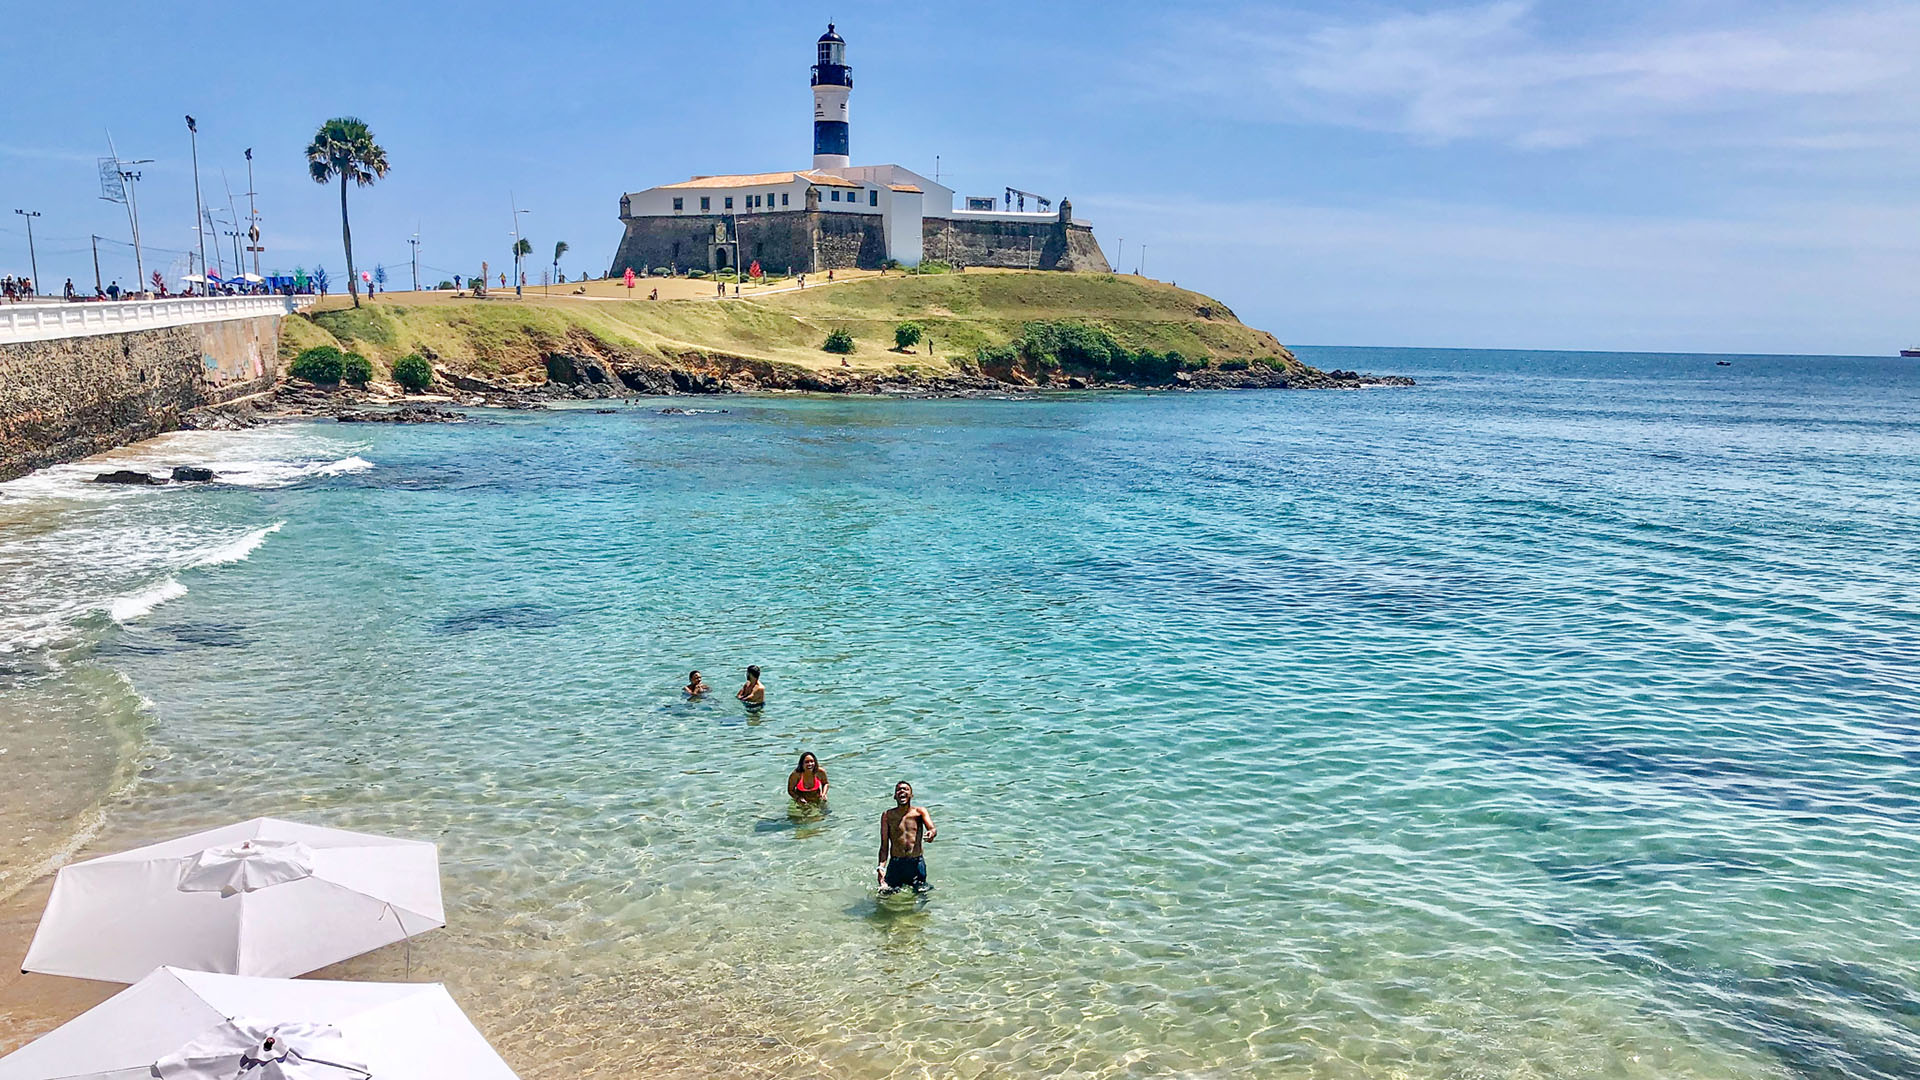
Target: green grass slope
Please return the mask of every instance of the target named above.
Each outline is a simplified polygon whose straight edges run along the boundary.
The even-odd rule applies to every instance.
[[[711,361],[748,360],[815,370],[843,370],[841,357],[819,348],[830,329],[851,330],[858,345],[848,361],[852,368],[869,372],[902,369],[934,376],[972,359],[979,346],[1010,343],[1034,320],[1076,321],[1101,328],[1130,349],[1176,350],[1187,357],[1271,358],[1291,365],[1292,357],[1271,334],[1241,324],[1224,304],[1197,293],[1137,277],[1049,272],[973,271],[962,274],[878,277],[745,300],[626,301],[572,298],[463,300],[416,294],[289,319],[281,350],[287,357],[315,344],[333,344],[368,355],[382,371],[406,353],[417,352],[456,371],[497,379],[537,381],[545,377],[545,357],[556,353],[697,367]],[[898,353],[892,349],[895,324],[918,321],[932,338],[933,352]]]

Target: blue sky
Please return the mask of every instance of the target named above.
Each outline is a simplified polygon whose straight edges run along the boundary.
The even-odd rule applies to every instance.
[[[1920,4],[1695,0],[1655,3],[1119,3],[716,5],[667,12],[657,5],[317,4],[202,8],[124,3],[23,6],[0,45],[9,91],[0,147],[0,273],[25,271],[25,232],[12,207],[38,209],[42,280],[92,282],[89,234],[126,241],[125,213],[98,198],[95,164],[110,129],[123,157],[153,157],[140,188],[143,241],[178,253],[193,244],[193,194],[183,113],[199,118],[202,188],[213,205],[247,189],[242,149],[252,146],[269,265],[342,268],[336,193],[307,180],[301,151],[320,121],[344,113],[364,117],[391,153],[391,177],[351,195],[357,259],[407,281],[408,237],[418,231],[427,279],[504,261],[514,198],[538,253],[569,242],[563,269],[604,271],[619,238],[618,194],[699,173],[804,167],[810,159],[810,44],[831,12],[850,43],[856,163],[897,162],[981,194],[1012,186],[1070,198],[1118,262],[1202,290],[1291,343],[1883,354],[1920,336]],[[106,276],[132,281],[131,250],[102,244]]]

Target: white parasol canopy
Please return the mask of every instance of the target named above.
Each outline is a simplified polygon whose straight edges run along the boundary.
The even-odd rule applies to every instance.
[[[0,1061],[0,1080],[223,1080],[517,1080],[440,984],[380,983],[267,979],[164,968]]]
[[[262,818],[68,866],[59,871],[47,908],[22,966],[23,971],[131,983],[161,965],[255,976],[296,976],[445,924],[436,847],[428,843]]]

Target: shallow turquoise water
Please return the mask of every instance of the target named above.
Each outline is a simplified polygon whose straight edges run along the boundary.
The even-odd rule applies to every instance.
[[[1309,363],[1416,374],[1410,392],[1071,396],[1035,401],[702,400],[717,413],[488,414],[480,424],[377,430],[316,425],[162,442],[150,459],[254,461],[248,487],[99,494],[58,473],[0,488],[12,711],[105,666],[146,700],[146,771],[112,810],[107,837],[128,842],[261,812],[408,833],[442,843],[452,927],[419,950],[529,1076],[711,1071],[699,1047],[772,1074],[1378,1077],[1902,1077],[1920,1074],[1920,601],[1920,367],[1894,361],[1304,350]],[[870,894],[877,816],[904,776],[941,824],[926,907],[884,908]],[[801,749],[818,752],[834,783],[824,823],[789,818],[783,778]],[[765,666],[771,705],[753,718],[728,700],[747,662]],[[726,693],[689,706],[675,690],[695,665]]]

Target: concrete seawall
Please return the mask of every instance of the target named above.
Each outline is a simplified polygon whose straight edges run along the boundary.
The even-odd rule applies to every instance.
[[[282,318],[297,302],[272,296],[137,302],[115,305],[39,305],[0,310],[0,481],[43,467],[79,458],[180,427],[188,411],[270,388],[280,375],[277,358]]]

